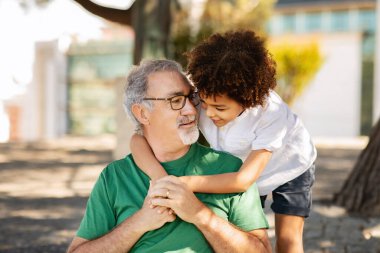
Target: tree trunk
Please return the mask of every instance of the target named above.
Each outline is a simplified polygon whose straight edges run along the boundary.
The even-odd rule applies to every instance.
[[[130,26],[132,25],[132,13],[134,12],[135,8],[136,2],[132,4],[132,5],[129,9],[123,10],[106,7],[96,4],[89,0],[73,0],[79,4],[88,11],[95,15],[96,15],[110,21],[119,23],[120,24]]]
[[[142,58],[148,55],[156,58],[169,56],[169,40],[172,20],[171,5],[173,1],[175,5],[179,9],[179,3],[174,0],[136,0],[129,9],[122,10],[101,6],[94,3],[90,0],[73,0],[93,14],[108,20],[132,27],[135,33],[133,61],[134,64],[138,64]]]
[[[369,142],[365,149],[361,153],[350,175],[344,184],[340,192],[335,195],[334,199],[337,204],[345,207],[350,212],[370,216],[376,216],[380,215],[380,118],[376,125],[372,130],[372,134],[370,135]]]

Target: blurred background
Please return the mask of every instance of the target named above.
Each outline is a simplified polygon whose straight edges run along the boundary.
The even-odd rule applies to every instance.
[[[117,128],[116,84],[123,81],[131,65],[144,57],[166,57],[178,60],[186,67],[186,60],[183,54],[195,44],[212,33],[241,28],[253,29],[266,38],[268,47],[278,64],[278,91],[302,119],[314,137],[354,137],[368,134],[372,126],[380,116],[380,83],[375,81],[375,67],[376,1],[353,1],[343,0],[327,1],[293,0],[273,1],[244,0],[230,1],[226,0],[150,1],[137,1],[131,8],[132,0],[99,1],[69,0],[0,0],[0,31],[2,35],[0,56],[0,141],[33,141],[58,138],[67,135],[96,135],[108,133],[114,134]],[[144,12],[139,17],[130,18],[138,7]]]
[[[320,166],[315,193],[317,204],[313,222],[304,229],[308,252],[380,252],[379,240],[375,237],[380,214],[377,208],[368,219],[367,213],[355,218],[343,208],[332,206],[335,193],[339,192],[354,166],[360,153],[367,145],[371,131],[380,118],[380,35],[379,1],[369,0],[176,0],[0,0],[0,155],[0,252],[63,252],[79,224],[88,194],[101,169],[114,158],[121,158],[129,152],[129,138],[134,128],[124,114],[121,101],[126,76],[131,66],[144,58],[164,57],[177,60],[186,68],[186,59],[183,54],[212,33],[244,28],[254,30],[266,39],[267,46],[277,63],[278,92],[303,121],[313,138],[320,154],[316,164]],[[374,185],[369,177],[380,179],[367,172],[367,180],[363,184]],[[348,228],[358,232],[346,240]],[[376,143],[380,142],[379,134],[374,138]],[[380,204],[380,193],[374,197]],[[372,155],[380,156],[378,148]],[[379,192],[379,187],[370,190]]]

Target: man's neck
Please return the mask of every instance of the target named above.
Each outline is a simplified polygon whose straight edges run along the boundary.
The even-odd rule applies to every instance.
[[[160,150],[156,152],[156,150],[152,149],[157,159],[161,162],[168,162],[176,160],[184,156],[189,150],[190,146],[187,145],[182,148],[183,149],[172,151],[168,150],[164,151]]]
[[[165,140],[158,138],[150,138],[149,136],[145,136],[155,156],[159,162],[167,162],[176,160],[182,157],[189,151],[190,147],[190,145],[186,145],[181,142],[175,143],[168,141],[170,140]]]

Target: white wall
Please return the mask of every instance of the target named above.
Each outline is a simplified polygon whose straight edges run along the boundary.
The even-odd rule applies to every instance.
[[[10,103],[21,107],[20,122],[20,140],[27,141],[33,141],[41,139],[50,139],[59,137],[66,133],[67,123],[66,103],[67,99],[67,88],[65,76],[66,74],[66,64],[65,55],[58,50],[58,40],[47,42],[40,42],[36,44],[35,58],[33,76],[31,83],[27,86],[27,90],[24,94],[14,97]]]
[[[295,103],[292,108],[300,117],[308,129],[312,136],[333,137],[352,137],[360,135],[360,107],[361,85],[361,38],[359,34],[355,33],[348,34],[322,35],[318,37],[319,43],[324,59],[323,65],[317,75],[307,88],[303,94]]]

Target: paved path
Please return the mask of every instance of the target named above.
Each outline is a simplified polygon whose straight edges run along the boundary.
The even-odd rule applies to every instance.
[[[35,253],[52,252],[57,253],[65,251],[77,228],[83,213],[88,194],[96,178],[104,166],[112,160],[111,150],[114,145],[113,140],[109,138],[85,139],[68,138],[52,143],[20,144],[0,144],[0,252],[22,252]],[[314,190],[314,204],[311,216],[306,222],[304,235],[305,253],[326,253],[331,252],[354,253],[380,253],[380,218],[354,217],[347,214],[344,209],[331,204],[332,195],[339,190],[353,165],[360,151],[357,146],[341,145],[337,148],[332,145],[320,145],[318,149],[319,155],[317,162],[316,182]],[[269,231],[270,237],[274,240],[273,215],[268,211],[269,220],[272,227]],[[362,234],[371,235],[376,236],[366,240]]]

